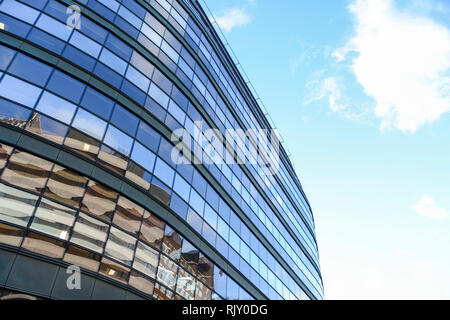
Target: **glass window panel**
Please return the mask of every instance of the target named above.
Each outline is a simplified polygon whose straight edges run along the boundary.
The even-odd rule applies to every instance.
[[[100,263],[100,255],[93,253],[75,246],[69,245],[69,246],[64,256],[63,260],[67,262],[87,269],[93,271],[97,271]]]
[[[113,114],[111,118],[111,122],[124,131],[130,135],[133,136],[135,135],[139,120],[136,116],[132,115],[131,113],[120,106],[117,105],[114,110]]]
[[[181,253],[183,238],[180,234],[171,228],[167,225],[166,225],[162,251],[165,253],[171,258],[176,261],[178,261],[180,257]]]
[[[155,177],[152,179],[152,183],[150,187],[150,194],[167,206],[169,206],[171,199],[171,190],[164,183],[160,181]]]
[[[70,124],[71,121],[75,112],[76,106],[73,104],[48,92],[44,92],[36,108],[36,110],[40,111],[50,116],[68,124]]]
[[[194,274],[196,274],[198,269],[198,261],[200,253],[199,250],[186,240],[184,240],[179,261],[180,264],[190,272]]]
[[[132,261],[133,259],[136,242],[136,239],[125,233],[113,227],[112,227],[110,231],[109,238],[106,245],[105,250],[105,254],[127,265],[131,266]]]
[[[67,27],[66,25],[60,22],[55,19],[48,16],[44,14],[42,14],[36,24],[37,27],[40,28],[48,33],[65,41],[69,39],[72,29]]]
[[[159,144],[160,139],[160,135],[153,129],[142,121],[141,122],[139,126],[137,134],[137,138],[145,145],[150,149],[156,152]]]
[[[0,171],[6,164],[6,162],[9,157],[11,154],[13,147],[9,146],[10,145],[2,144],[0,142]]]
[[[137,289],[138,290],[143,292],[149,295],[153,294],[154,285],[154,281],[147,278],[140,274],[135,271],[132,271],[130,275],[129,281],[129,285]]]
[[[169,98],[158,86],[153,83],[151,83],[150,89],[148,93],[149,93],[149,95],[165,109],[166,109],[169,102]]]
[[[91,159],[95,160],[96,156],[99,152],[100,148],[100,142],[94,139],[89,136],[84,134],[77,130],[74,129],[70,129],[64,142],[64,144],[70,148],[74,151],[83,155]]]
[[[157,280],[172,290],[174,290],[175,289],[178,266],[171,260],[167,257],[161,254],[160,259],[157,275]]]
[[[16,51],[13,50],[5,46],[1,45],[0,46],[0,70],[6,70],[6,69],[13,58]]]
[[[9,75],[5,75],[2,80],[0,84],[0,96],[4,97],[17,102],[28,107],[33,108],[42,90],[39,88],[24,81],[18,79]]]
[[[47,87],[51,90],[64,97],[78,104],[80,100],[85,87],[85,85],[62,72],[56,70],[52,76]]]
[[[107,144],[118,151],[127,156],[130,154],[131,147],[133,142],[132,138],[128,136],[119,130],[114,127],[110,125],[106,134],[104,141]]]
[[[197,282],[195,294],[195,300],[212,300],[212,291],[205,285],[202,282],[198,281]]]
[[[115,150],[110,148],[106,145],[102,145],[100,151],[98,158],[99,162],[105,166],[105,167],[109,168],[120,175],[123,175],[127,167],[128,161],[128,157],[127,157]]]
[[[214,271],[215,267],[214,265],[208,258],[201,254],[199,259],[198,270],[198,278],[210,287],[213,287],[214,281]]]
[[[169,165],[165,163],[162,159],[158,158],[156,162],[154,173],[154,174],[166,184],[171,187],[173,183],[174,175],[174,171]]]
[[[160,248],[163,239],[165,223],[158,218],[146,211],[145,211],[143,220],[140,232],[140,239],[148,243],[157,248]]]
[[[53,164],[50,162],[22,151],[15,150],[9,162],[2,175],[2,179],[14,185],[20,186],[22,188],[40,193],[44,186],[49,172]]]
[[[113,223],[125,230],[131,233],[137,234],[139,231],[142,216],[143,216],[144,209],[131,201],[127,199],[122,196],[120,196],[115,214],[114,213]]]
[[[28,232],[28,234],[24,241],[22,245],[23,248],[33,252],[37,253],[53,258],[62,258],[64,252],[65,246],[65,242],[54,239],[32,232]]]
[[[194,210],[189,209],[187,217],[187,221],[190,226],[199,233],[201,234],[202,230],[203,220]]]
[[[77,48],[94,57],[95,58],[97,58],[100,52],[101,48],[99,44],[85,36],[79,32],[75,30],[69,42]]]
[[[184,297],[185,299],[192,300],[195,298],[194,293],[195,295],[196,282],[195,278],[188,272],[182,268],[179,268],[178,273],[177,284],[176,289],[177,293]]]
[[[39,11],[36,10],[15,0],[4,0],[2,4],[0,6],[0,11],[10,14],[12,16],[29,23],[32,24],[34,23],[36,19],[39,15]]]
[[[117,193],[110,189],[98,183],[93,181],[89,181],[88,187],[86,193],[82,202],[82,210],[92,214],[106,221],[110,221],[116,205]]]
[[[66,207],[46,199],[42,199],[42,200],[34,216],[33,221],[30,228],[53,236],[58,238],[62,240],[67,240],[69,236],[69,232],[74,222],[75,218],[75,211]]]
[[[155,278],[159,257],[159,252],[141,242],[138,242],[137,248],[133,265],[133,268],[151,277],[151,278]]]
[[[83,17],[83,22],[80,27],[81,27],[80,31],[100,43],[104,42],[108,33],[107,31],[98,25],[96,23],[85,17]]]
[[[130,269],[127,268],[117,263],[105,258],[103,258],[101,262],[100,268],[100,272],[108,277],[123,283],[127,283],[130,270]]]
[[[226,298],[227,288],[227,282],[228,276],[220,269],[216,267],[214,273],[214,283],[213,281],[214,286],[210,287],[223,297]]]
[[[176,174],[173,188],[184,200],[188,202],[189,201],[190,187],[188,183],[178,174]]]
[[[108,225],[97,220],[81,212],[78,217],[72,233],[71,242],[87,248],[96,252],[102,253],[104,244],[106,240],[107,235]]]
[[[158,283],[155,283],[155,286],[153,296],[158,300],[173,300],[174,298],[174,293],[168,289],[164,287]]]
[[[18,228],[8,225],[0,223],[0,243],[18,247],[19,246],[20,246],[22,240],[25,233],[26,232],[22,229]]]
[[[138,142],[134,143],[133,151],[131,155],[131,159],[149,171],[152,172],[156,157],[155,154],[143,146]]]
[[[86,90],[82,100],[81,105],[96,114],[105,119],[109,119],[114,105],[114,102],[95,90],[88,87]]]
[[[27,109],[9,101],[0,98],[0,121],[7,123],[14,126],[17,126],[21,128],[25,127],[26,121],[30,118],[31,110]]]
[[[72,126],[89,135],[98,140],[102,140],[104,133],[106,129],[107,123],[94,115],[88,112],[81,108],[79,108],[76,115],[74,120]]]
[[[122,75],[124,75],[127,67],[127,63],[116,55],[110,51],[105,48],[104,48],[100,56],[100,61],[115,71]]]
[[[62,143],[67,132],[68,128],[66,125],[35,112],[31,117],[26,127],[26,130],[31,132],[44,138],[54,142],[60,144]]]
[[[37,84],[41,86],[45,85],[50,75],[52,68],[38,61],[23,54],[19,53],[16,57],[13,62],[9,68],[9,72],[14,74],[24,79]]]
[[[130,58],[133,50],[124,42],[115,36],[111,33],[110,33],[106,42],[105,43],[106,46],[115,53],[117,54],[123,59],[128,61]]]
[[[202,216],[203,216],[204,205],[205,203],[203,199],[194,189],[192,189],[190,194],[190,198],[189,203],[192,207],[198,213]]]
[[[151,81],[140,72],[130,65],[129,67],[126,74],[126,78],[129,80],[144,92],[147,92],[148,89]]]
[[[85,187],[87,182],[87,178],[65,168],[57,165],[55,165],[49,179],[45,193],[45,196],[49,197],[64,203],[73,207],[78,208],[79,205],[84,193]]]
[[[130,164],[125,175],[125,177],[138,185],[144,189],[147,190],[150,188],[150,184],[152,176],[150,173],[132,161],[130,161]]]
[[[207,204],[205,204],[204,218],[207,223],[214,229],[216,229],[217,223],[217,219],[218,217],[215,211]]]

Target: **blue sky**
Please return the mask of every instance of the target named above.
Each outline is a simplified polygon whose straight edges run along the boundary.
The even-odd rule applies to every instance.
[[[442,0],[342,0],[330,1],[284,0],[280,1],[258,0],[206,0],[291,151],[297,171],[314,210],[326,299],[385,299],[450,298],[450,196],[450,2]]]

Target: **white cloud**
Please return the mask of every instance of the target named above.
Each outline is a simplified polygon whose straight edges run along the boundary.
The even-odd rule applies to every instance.
[[[443,208],[438,207],[433,197],[426,195],[422,196],[413,206],[414,211],[419,215],[425,217],[427,217],[431,219],[435,219],[439,220],[448,218],[448,212]]]
[[[423,15],[419,16],[416,9],[414,14],[405,10],[402,11],[395,7],[393,0],[357,0],[349,7],[356,19],[356,35],[342,48],[335,51],[333,55],[339,62],[348,59],[350,51],[357,53],[357,57],[352,60],[352,69],[367,95],[373,97],[376,103],[374,112],[382,121],[382,128],[394,127],[405,132],[415,132],[419,126],[438,120],[442,114],[450,111],[450,30],[444,26]]]
[[[313,76],[313,79],[308,82],[307,86],[310,92],[310,96],[305,103],[305,106],[315,101],[318,101],[323,99],[327,99],[330,110],[334,112],[338,112],[346,109],[346,105],[341,103],[342,96],[341,89],[338,82],[338,79],[334,77],[327,77],[321,80],[321,73],[319,72]]]
[[[219,17],[216,17],[216,20],[221,29],[225,31],[225,32],[229,32],[235,27],[244,26],[250,23],[251,19],[247,12],[242,9],[234,8],[226,11],[224,15]]]

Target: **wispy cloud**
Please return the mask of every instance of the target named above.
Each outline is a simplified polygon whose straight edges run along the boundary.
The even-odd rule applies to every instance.
[[[226,32],[230,32],[233,28],[247,25],[251,22],[251,18],[247,12],[244,9],[234,8],[228,10],[221,16],[215,18],[220,28]]]
[[[338,83],[338,79],[334,77],[328,77],[323,79],[314,79],[309,82],[307,86],[308,86],[311,92],[311,95],[305,103],[307,105],[315,101],[326,99],[328,102],[329,107],[331,111],[336,112],[346,109],[345,105],[341,103],[342,96],[341,89]]]
[[[420,126],[437,121],[443,114],[450,111],[450,31],[447,27],[436,22],[424,15],[419,15],[416,10],[398,9],[392,0],[357,0],[349,7],[356,19],[356,26],[355,35],[344,47],[337,50],[333,54],[337,61],[350,60],[350,52],[356,53],[351,61],[353,71],[358,81],[364,89],[366,94],[374,98],[375,102],[374,112],[382,121],[382,128],[394,127],[404,132],[415,132]]]
[[[418,215],[432,219],[440,220],[449,218],[448,212],[443,208],[438,207],[434,198],[428,195],[424,195],[413,205],[413,209]]]

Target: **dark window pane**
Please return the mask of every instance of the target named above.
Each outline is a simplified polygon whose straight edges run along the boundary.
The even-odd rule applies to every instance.
[[[138,130],[136,138],[139,140],[146,146],[150,149],[155,152],[157,151],[160,139],[160,135],[152,128],[143,122],[141,120]]]
[[[180,257],[183,239],[183,237],[177,232],[171,228],[167,225],[166,225],[164,238],[163,243],[162,251],[168,255],[171,258],[176,261],[178,261]]]
[[[135,135],[137,127],[139,122],[138,118],[120,106],[117,105],[115,109],[111,118],[111,122],[124,131],[130,135],[133,136]]]
[[[72,101],[77,103],[80,101],[85,85],[63,73],[56,70],[54,74],[53,74],[47,87],[51,90],[63,96]]]
[[[100,151],[98,158],[99,162],[105,166],[109,168],[120,175],[123,175],[127,167],[128,162],[128,158],[117,151],[105,145],[102,145]]]
[[[127,171],[125,175],[125,177],[129,179],[146,190],[150,189],[151,178],[152,180],[152,175],[147,171],[132,161],[130,161],[130,164]]]
[[[44,86],[52,70],[52,68],[42,63],[23,54],[19,53],[14,60],[9,68],[9,72],[14,74],[24,79],[37,84],[41,86]]]
[[[114,102],[98,92],[91,88],[87,88],[81,103],[82,107],[83,106],[94,113],[105,119],[109,120],[114,104]]]

